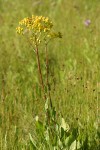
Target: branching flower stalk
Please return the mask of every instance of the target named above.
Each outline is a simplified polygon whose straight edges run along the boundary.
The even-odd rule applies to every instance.
[[[25,18],[19,22],[19,26],[16,28],[16,32],[19,34],[27,37],[28,40],[29,38],[29,42],[33,47],[36,55],[37,61],[38,70],[40,85],[41,85],[41,89],[43,92],[44,97],[45,101],[46,101],[48,97],[50,101],[50,105],[52,108],[52,104],[50,92],[50,88],[48,76],[49,71],[48,70],[48,64],[49,66],[48,57],[47,46],[49,42],[50,41],[55,38],[62,38],[62,36],[60,32],[56,32],[52,30],[53,26],[53,24],[49,18],[47,17],[40,16],[36,16],[32,15],[33,16]],[[45,92],[45,88],[43,78],[41,67],[41,64],[39,54],[39,47],[41,44],[42,42],[45,46],[46,63],[46,79],[47,93]]]

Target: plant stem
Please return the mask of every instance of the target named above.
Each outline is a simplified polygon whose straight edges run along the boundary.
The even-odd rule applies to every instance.
[[[36,39],[36,38],[35,36],[35,40],[36,52],[37,62],[38,68],[39,78],[41,87],[44,95],[44,99],[46,100],[46,98],[44,86],[42,74],[40,63],[40,61],[38,49],[38,45]]]
[[[46,58],[46,76],[47,82],[46,80],[47,84],[46,82],[47,86],[47,90],[49,95],[50,103],[51,108],[52,108],[52,104],[50,91],[50,87],[48,77],[48,70],[49,72],[48,63],[48,55],[47,48],[47,44],[45,44],[45,48]]]

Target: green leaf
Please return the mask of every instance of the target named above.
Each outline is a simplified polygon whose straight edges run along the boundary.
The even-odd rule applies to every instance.
[[[68,131],[69,130],[69,126],[65,121],[63,117],[61,120],[61,127],[65,130],[63,131]]]
[[[38,150],[38,147],[36,146],[36,142],[34,141],[30,133],[29,132],[29,136],[30,142],[32,146],[33,150]]]
[[[77,150],[81,148],[80,142],[75,140],[71,145],[69,149],[70,150]]]
[[[47,111],[48,107],[48,100],[47,98],[45,105],[45,111]]]

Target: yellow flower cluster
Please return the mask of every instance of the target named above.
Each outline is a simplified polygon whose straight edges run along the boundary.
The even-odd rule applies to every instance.
[[[53,23],[51,21],[48,17],[39,16],[35,16],[33,15],[29,18],[30,17],[25,18],[19,22],[19,26],[16,28],[16,32],[19,34],[24,34],[29,33],[29,34],[31,41],[35,42],[34,41],[34,37],[36,39],[39,44],[41,40],[41,33],[44,33],[42,37],[44,36],[46,40],[46,37],[51,38],[49,39],[56,38],[62,38],[62,36],[60,32],[56,33],[51,31],[52,27],[53,27]]]
[[[28,18],[25,18],[19,22],[19,26],[20,25],[17,29],[16,27],[17,33],[21,34],[19,33],[21,33],[25,30],[23,29],[26,29],[30,31],[31,30],[33,30],[33,32],[43,32],[41,31],[46,32],[50,31],[50,29],[51,29],[53,25],[49,18],[48,17],[38,16],[34,16],[33,14],[31,18],[26,17]]]
[[[16,32],[20,34],[23,32],[23,28],[21,28],[20,26],[16,28]]]

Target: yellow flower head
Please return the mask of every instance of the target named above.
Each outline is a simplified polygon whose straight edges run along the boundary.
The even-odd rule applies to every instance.
[[[19,27],[16,28],[16,32],[19,34],[22,34],[23,30],[23,28],[19,26]]]
[[[42,32],[48,31],[52,28],[53,24],[52,23],[48,17],[39,16],[35,16],[33,14],[31,18],[26,17],[28,18],[25,18],[19,22],[19,25],[25,28],[32,30],[36,32],[40,32],[44,31]]]
[[[40,16],[36,16],[32,15],[29,19],[29,17],[27,17],[23,19],[19,22],[19,26],[16,28],[16,32],[20,34],[28,34],[28,32],[30,37],[34,36],[33,37],[32,39],[34,40],[35,39],[39,39],[36,41],[41,41],[40,37],[41,38],[40,34],[41,35],[42,34],[46,36],[42,36],[46,38],[46,37],[55,38],[59,37],[60,39],[62,36],[60,32],[56,33],[52,33],[52,30],[51,32],[53,25],[53,24],[49,18],[47,17]]]

